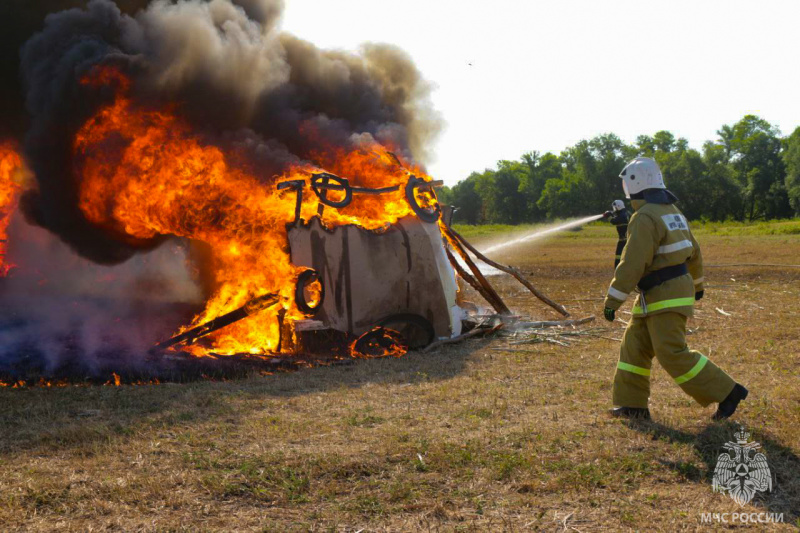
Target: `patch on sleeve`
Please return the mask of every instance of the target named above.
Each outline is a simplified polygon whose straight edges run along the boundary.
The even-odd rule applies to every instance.
[[[669,231],[680,230],[688,230],[688,224],[685,218],[682,214],[670,214],[668,215],[664,215],[661,217]]]

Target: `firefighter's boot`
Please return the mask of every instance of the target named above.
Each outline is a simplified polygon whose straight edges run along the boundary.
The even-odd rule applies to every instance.
[[[733,415],[741,401],[747,398],[749,392],[745,387],[738,383],[736,383],[734,388],[722,402],[720,402],[717,410],[713,416],[713,420],[722,420],[728,418]]]

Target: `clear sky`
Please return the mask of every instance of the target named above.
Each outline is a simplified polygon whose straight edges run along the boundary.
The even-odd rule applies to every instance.
[[[322,47],[354,50],[365,41],[393,43],[408,51],[426,78],[437,86],[432,99],[448,124],[435,147],[436,159],[427,167],[432,176],[452,184],[476,170],[493,167],[499,159],[516,159],[529,150],[560,152],[563,148],[600,133],[613,132],[629,143],[639,135],[665,129],[688,139],[691,146],[699,149],[705,140],[714,139],[719,126],[735,122],[745,114],[754,113],[779,126],[785,135],[800,125],[800,1],[676,0],[649,1],[607,0],[494,0],[483,2],[444,0],[287,0],[283,28]]]

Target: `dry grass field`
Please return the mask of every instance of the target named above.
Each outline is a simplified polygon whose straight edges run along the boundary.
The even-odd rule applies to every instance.
[[[701,524],[701,513],[782,512],[786,524],[768,526],[769,530],[800,527],[800,267],[714,266],[745,263],[800,264],[800,235],[696,232],[707,262],[707,290],[690,325],[689,341],[752,391],[731,422],[711,423],[713,408],[694,405],[656,364],[651,402],[652,422],[633,423],[609,418],[611,383],[624,324],[601,321],[602,298],[611,276],[615,235],[611,226],[593,226],[496,254],[495,259],[520,266],[540,289],[567,306],[574,317],[597,315],[602,336],[577,338],[570,347],[548,344],[513,345],[510,337],[471,340],[430,353],[410,353],[399,359],[365,360],[349,366],[325,367],[233,381],[0,390],[0,522],[5,530],[135,530],[362,531],[689,530],[726,527]],[[767,455],[775,480],[773,492],[741,508],[728,496],[712,492],[712,472],[723,443],[732,440],[739,423],[746,424]],[[492,278],[514,311],[534,318],[557,319],[557,315],[504,276]],[[486,234],[475,241],[502,238]]]

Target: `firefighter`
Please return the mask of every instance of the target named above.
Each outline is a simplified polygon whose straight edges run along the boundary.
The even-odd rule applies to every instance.
[[[620,261],[622,251],[627,241],[627,230],[629,219],[629,214],[622,200],[616,200],[612,203],[611,210],[604,213],[603,218],[608,219],[610,223],[614,225],[618,234],[618,240],[615,255],[614,268],[617,267]]]
[[[687,318],[692,316],[694,302],[702,298],[704,293],[702,259],[700,249],[690,230],[685,217],[673,204],[678,200],[665,186],[660,168],[653,159],[638,156],[621,171],[622,186],[634,209],[628,228],[627,241],[604,303],[604,316],[609,321],[614,321],[616,312],[634,289],[638,292],[630,321],[623,337],[613,387],[613,415],[631,418],[650,418],[648,406],[652,357],[656,357],[661,365],[684,391],[702,405],[719,404],[713,419],[718,420],[731,417],[740,402],[747,397],[748,391],[702,354],[687,347],[685,336]]]

